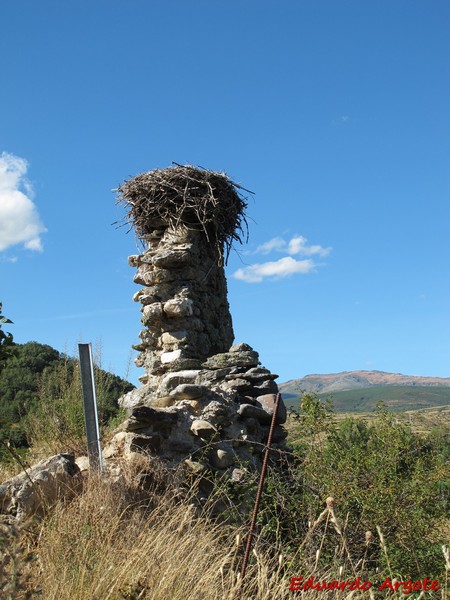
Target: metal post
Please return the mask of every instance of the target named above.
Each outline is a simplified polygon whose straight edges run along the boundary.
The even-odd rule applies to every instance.
[[[240,586],[237,591],[236,600],[240,600],[241,596],[243,581],[245,576],[256,523],[262,493],[265,479],[273,434],[278,409],[281,398],[281,394],[277,393],[276,400],[274,408],[266,446],[260,477],[251,523],[249,530],[240,576]]]
[[[90,468],[98,470],[101,474],[103,470],[97,407],[93,366],[92,349],[90,342],[89,344],[78,344],[79,350],[81,379],[87,440],[88,453]]]

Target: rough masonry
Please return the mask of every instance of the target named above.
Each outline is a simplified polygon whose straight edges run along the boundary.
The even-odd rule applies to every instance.
[[[243,468],[260,468],[278,389],[274,375],[260,364],[258,353],[245,343],[235,344],[223,263],[232,242],[239,238],[236,232],[244,217],[243,212],[246,206],[233,183],[223,174],[187,167],[177,166],[142,174],[126,183],[118,190],[129,211],[128,216],[143,246],[142,253],[129,257],[129,264],[137,270],[133,280],[140,286],[133,299],[140,303],[142,313],[136,364],[144,369],[140,387],[125,395],[120,401],[128,410],[129,416],[104,452],[105,459],[121,452],[142,452],[158,456],[172,465],[183,463],[198,474],[207,469],[227,471],[236,479]],[[273,442],[275,447],[283,448],[286,432],[282,425],[286,419],[286,410],[282,402],[279,408]]]

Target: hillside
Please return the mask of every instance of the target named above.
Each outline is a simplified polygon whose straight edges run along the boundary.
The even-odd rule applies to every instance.
[[[53,419],[58,421],[61,432],[67,435],[62,416],[59,412],[62,398],[71,398],[71,406],[75,414],[75,409],[81,401],[81,384],[76,359],[66,356],[50,346],[31,341],[24,344],[12,344],[9,355],[0,367],[0,440],[6,440],[16,447],[25,447],[29,446],[30,422],[33,417],[42,423],[48,423]],[[133,385],[119,377],[96,366],[94,366],[100,422],[104,424],[116,415],[119,409],[118,398],[123,394],[133,389]],[[80,428],[84,427],[84,423],[80,422]],[[3,454],[0,448],[0,461]]]
[[[317,393],[322,398],[332,397],[334,407],[337,412],[361,412],[374,410],[378,402],[382,401],[389,409],[399,411],[450,405],[450,378],[423,377],[389,373],[378,371],[352,371],[334,374],[316,375],[310,375],[283,383],[279,386],[287,406],[298,407],[298,399],[301,391]]]

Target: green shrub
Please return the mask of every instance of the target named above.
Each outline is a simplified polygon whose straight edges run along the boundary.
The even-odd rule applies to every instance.
[[[289,467],[283,475],[272,469],[266,484],[265,498],[259,520],[263,536],[289,554],[310,562],[311,566],[329,565],[346,557],[347,562],[355,565],[364,563],[369,575],[375,576],[375,570],[398,573],[411,578],[443,575],[443,564],[439,529],[448,513],[448,465],[449,441],[442,431],[424,437],[414,433],[391,414],[380,409],[376,425],[369,426],[361,420],[347,419],[338,426],[334,424],[330,406],[323,404],[313,393],[302,397],[302,410],[298,427],[305,439],[294,450]],[[311,527],[330,496],[340,525],[336,528],[329,517],[312,532]],[[386,540],[386,554],[378,541],[367,544],[366,532],[377,538],[377,526]]]
[[[56,451],[64,448],[83,454],[86,450],[86,440],[83,403],[79,362],[71,358],[66,357],[58,362],[52,369],[46,369],[41,376],[38,389],[38,400],[32,407],[26,419],[26,433],[31,444],[48,446],[49,450]],[[115,375],[105,371],[98,366],[94,366],[94,374],[99,422],[101,430],[123,417],[123,413],[118,404],[119,397],[134,387]]]
[[[6,441],[17,449],[25,448],[32,444],[48,446],[48,450],[84,448],[84,420],[80,379],[78,361],[60,353],[51,346],[34,342],[23,344],[12,344],[11,351],[0,369],[0,439]],[[121,418],[121,412],[118,406],[118,398],[133,387],[130,383],[101,369],[101,357],[97,354],[96,361],[98,366],[94,366],[100,426],[104,427]],[[10,454],[0,446],[0,461],[9,460]]]

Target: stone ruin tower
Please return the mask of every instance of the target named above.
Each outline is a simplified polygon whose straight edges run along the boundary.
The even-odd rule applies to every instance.
[[[129,264],[137,269],[134,280],[140,287],[133,299],[141,304],[142,326],[139,343],[133,347],[140,352],[135,363],[146,371],[139,379],[143,385],[121,398],[122,405],[128,408],[129,416],[106,451],[106,457],[115,453],[121,444],[126,450],[155,454],[172,465],[184,462],[187,467],[199,473],[207,469],[229,471],[233,478],[237,478],[242,466],[259,469],[278,391],[274,374],[260,365],[258,354],[249,345],[242,343],[235,345],[223,264],[226,260],[233,242],[239,241],[246,226],[245,213],[246,203],[238,187],[226,175],[188,166],[176,166],[144,173],[124,183],[119,189],[119,200],[128,208],[127,220],[134,228],[143,248],[141,254],[129,257]],[[286,409],[281,402],[272,444],[282,448],[287,434],[282,425],[286,418]]]

